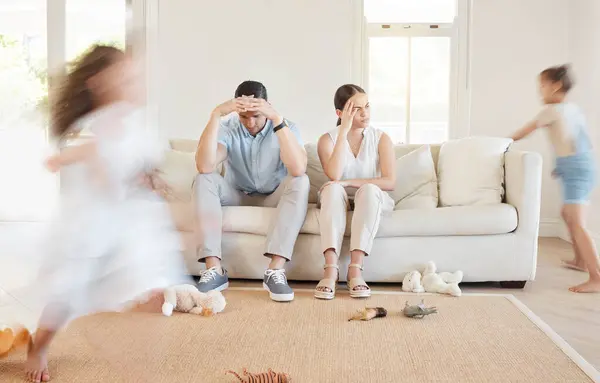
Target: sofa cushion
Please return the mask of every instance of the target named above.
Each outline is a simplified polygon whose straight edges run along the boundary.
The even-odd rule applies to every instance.
[[[175,150],[168,150],[165,153],[163,162],[159,168],[161,178],[164,180],[170,189],[172,194],[168,202],[187,202],[191,201],[191,196],[192,186],[197,173],[195,162],[195,153]]]
[[[318,158],[317,144],[313,143],[305,144],[305,149],[307,153],[307,168],[306,173],[309,178],[310,182],[309,203],[317,204],[318,194],[320,189],[325,183],[329,181],[323,170],[319,157]]]
[[[424,145],[414,144],[399,144],[394,147],[395,154],[395,158],[398,159],[421,148]],[[434,165],[437,170],[437,166],[441,144],[431,144],[427,146],[429,146]]]
[[[396,180],[394,191],[389,193],[394,200],[395,205],[395,209],[432,209],[437,207],[438,203],[438,188],[436,171],[429,145],[424,145],[419,148],[397,159],[395,164]]]
[[[439,208],[422,210],[396,210],[383,216],[381,222],[377,237],[419,236],[485,235],[502,234],[514,231],[517,226],[517,213],[513,206],[506,204]],[[254,207],[224,207],[223,230],[227,232],[235,232],[261,235],[266,236],[271,220],[274,216],[276,209],[272,208]],[[310,234],[319,235],[319,211],[314,204],[310,204],[308,210],[307,217],[301,230],[301,234]],[[346,236],[350,234],[352,211],[347,215]]]
[[[504,195],[504,155],[513,140],[507,138],[487,137],[470,137],[461,139],[449,141],[443,144],[440,150],[438,165],[438,175],[440,206],[461,206],[491,204],[498,204],[502,202]]]
[[[174,150],[191,153],[195,153],[198,145],[198,140],[182,139],[169,139],[170,147]]]
[[[173,163],[179,163],[183,166],[180,168],[167,164],[163,171],[176,174],[167,174],[167,178],[183,181],[184,178],[189,176],[191,185],[196,175],[195,168],[195,153],[198,142],[197,140],[183,139],[170,139],[171,150],[175,152],[169,160],[169,153],[166,158]],[[324,173],[318,156],[316,143],[307,143],[305,147],[307,154],[307,174],[310,180],[310,184],[309,203],[317,203],[317,195],[322,185],[328,181],[327,177]],[[395,154],[396,158],[400,158],[404,156],[420,149],[423,145],[395,145]],[[438,154],[440,149],[440,145],[431,145],[430,150],[434,165],[437,164]],[[184,200],[191,200],[191,187],[188,196],[179,196]],[[220,174],[224,175],[224,168],[221,164],[217,170]],[[409,204],[397,208],[412,208]],[[180,162],[184,157],[188,161],[184,163]],[[183,154],[189,154],[189,156],[183,156]],[[195,171],[191,171],[192,167]],[[183,186],[183,183],[178,184]]]
[[[193,180],[197,174],[195,162],[195,155],[198,143],[198,140],[182,139],[170,139],[169,142],[171,150],[177,152],[181,152],[191,154],[193,155],[187,158],[193,163],[194,172],[191,176]],[[225,172],[225,168],[224,163],[220,163],[216,168],[215,172],[224,176]]]

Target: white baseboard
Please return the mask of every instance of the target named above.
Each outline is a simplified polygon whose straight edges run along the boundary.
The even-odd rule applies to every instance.
[[[567,235],[567,232],[563,222],[558,219],[541,219],[540,222],[539,233],[539,237],[553,237],[562,238]]]
[[[568,242],[571,242],[570,236],[566,227],[563,221],[558,219],[541,219],[540,224],[539,237],[552,237],[559,238]],[[595,243],[597,248],[600,249],[600,233],[592,232],[590,230],[590,234]]]

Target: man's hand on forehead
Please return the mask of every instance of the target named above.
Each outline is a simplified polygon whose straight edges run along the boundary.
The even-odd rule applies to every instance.
[[[250,109],[254,106],[251,102],[254,98],[253,94],[252,96],[243,96],[236,98],[237,111],[238,113],[242,112],[242,113],[246,112],[251,111]]]
[[[279,124],[283,119],[268,101],[260,98],[255,98],[252,96],[243,96],[238,99],[242,106],[240,112],[244,113],[249,112],[257,112],[261,114],[267,118],[275,123]]]

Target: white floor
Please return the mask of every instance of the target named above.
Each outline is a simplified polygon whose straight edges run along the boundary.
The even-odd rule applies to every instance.
[[[600,370],[600,294],[575,294],[568,292],[567,288],[572,285],[581,282],[585,279],[585,274],[560,268],[560,258],[565,259],[571,256],[570,244],[558,239],[543,238],[540,242],[539,263],[536,281],[528,284],[524,290],[504,290],[492,285],[468,285],[463,288],[465,292],[475,292],[513,294],[563,338],[590,363]],[[40,307],[27,307],[18,293],[19,288],[31,284],[36,276],[42,254],[37,253],[43,226],[39,224],[14,224],[0,223],[0,327],[4,324],[22,323],[27,326],[33,328],[39,315]],[[381,290],[397,289],[397,286],[387,285],[373,287]],[[234,282],[234,286],[252,286],[253,282]],[[312,288],[311,284],[301,283],[297,287]]]
[[[27,307],[19,301],[19,288],[30,285],[35,279],[42,255],[36,252],[40,250],[39,244],[43,230],[43,225],[31,223],[23,224],[1,223],[0,228],[0,325],[11,325],[16,322],[24,324],[29,327],[34,327],[36,323],[39,309],[34,307]]]

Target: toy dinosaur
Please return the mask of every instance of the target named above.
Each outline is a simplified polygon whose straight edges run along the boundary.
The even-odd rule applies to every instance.
[[[425,307],[424,300],[422,300],[420,304],[416,305],[409,305],[408,301],[406,301],[405,306],[403,310],[404,315],[411,318],[416,318],[420,319],[427,315],[437,313],[437,307]]]
[[[245,368],[243,371],[243,377],[234,371],[228,371],[227,374],[232,374],[237,378],[239,382],[245,383],[256,382],[261,382],[286,383],[291,382],[289,375],[284,373],[277,373],[270,369],[269,368],[268,372],[256,374],[250,373]]]

